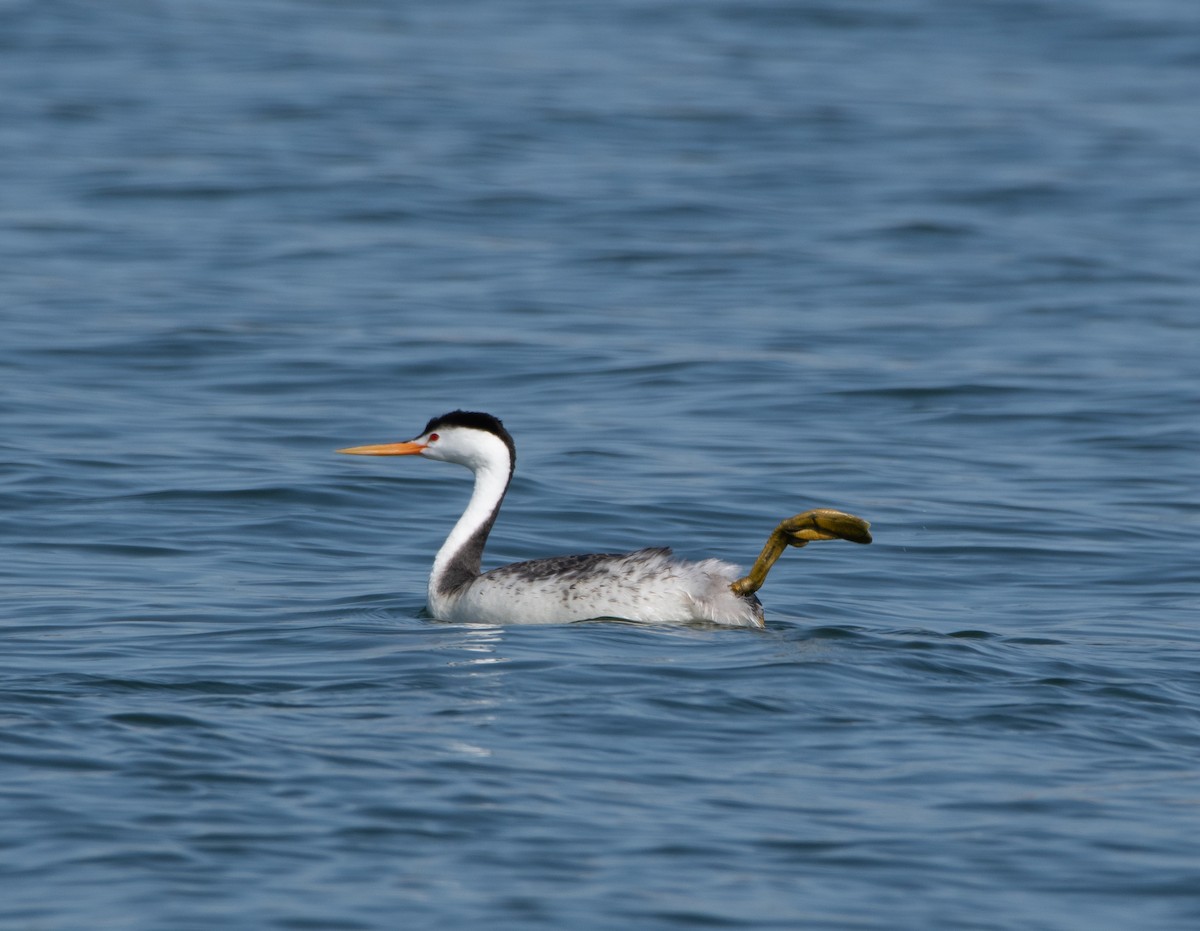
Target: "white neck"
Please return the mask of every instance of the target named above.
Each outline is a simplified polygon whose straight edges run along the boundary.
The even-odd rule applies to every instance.
[[[475,472],[475,484],[469,503],[436,555],[429,580],[428,599],[431,612],[439,616],[445,613],[440,607],[453,603],[479,574],[483,549],[510,481],[512,471],[507,449],[497,440],[496,444],[504,451],[502,456],[492,455],[467,465]]]

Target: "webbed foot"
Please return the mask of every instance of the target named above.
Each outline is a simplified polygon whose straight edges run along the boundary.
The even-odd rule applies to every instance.
[[[777,529],[784,534],[789,545],[799,547],[816,540],[842,539],[861,544],[868,544],[873,541],[869,530],[870,524],[861,518],[838,510],[821,508],[810,510],[786,519],[780,523]]]
[[[832,509],[822,508],[806,511],[784,520],[775,528],[750,571],[746,576],[731,583],[731,588],[736,595],[752,594],[761,588],[770,569],[787,546],[802,547],[813,541],[820,540],[842,539],[861,544],[872,543],[868,522],[856,516]]]

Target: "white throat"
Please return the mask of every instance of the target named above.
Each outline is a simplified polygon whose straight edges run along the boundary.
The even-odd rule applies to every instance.
[[[512,475],[512,465],[507,448],[498,438],[486,434],[488,441],[478,455],[463,463],[475,473],[473,492],[466,508],[435,556],[428,587],[428,605],[434,616],[444,616],[446,607],[456,601],[480,572],[483,548]]]

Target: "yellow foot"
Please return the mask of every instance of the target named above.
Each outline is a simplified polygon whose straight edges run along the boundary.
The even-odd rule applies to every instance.
[[[843,539],[860,544],[872,543],[868,522],[855,516],[832,509],[813,509],[784,520],[775,528],[748,575],[731,583],[731,590],[738,595],[747,595],[756,592],[764,583],[768,572],[787,546],[802,547],[815,540]]]
[[[789,545],[800,547],[815,540],[843,539],[860,544],[870,544],[872,540],[867,521],[847,513],[831,509],[814,509],[794,516],[781,522],[777,529],[784,534]]]

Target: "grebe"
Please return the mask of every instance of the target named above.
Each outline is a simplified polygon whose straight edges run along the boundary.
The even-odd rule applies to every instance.
[[[625,554],[569,555],[515,563],[481,573],[481,556],[514,472],[515,452],[513,439],[499,420],[490,414],[457,410],[431,419],[418,437],[406,442],[341,449],[341,453],[360,455],[417,455],[467,466],[475,475],[474,491],[466,508],[435,557],[428,585],[428,611],[439,620],[498,624],[566,622],[604,617],[651,623],[710,622],[727,626],[764,627],[763,609],[756,595],[772,565],[788,545],[802,547],[810,541],[840,538],[863,544],[872,542],[866,520],[831,509],[810,510],[780,522],[748,575],[738,578],[739,568],[717,559],[687,561],[674,558],[669,548],[648,548]]]

